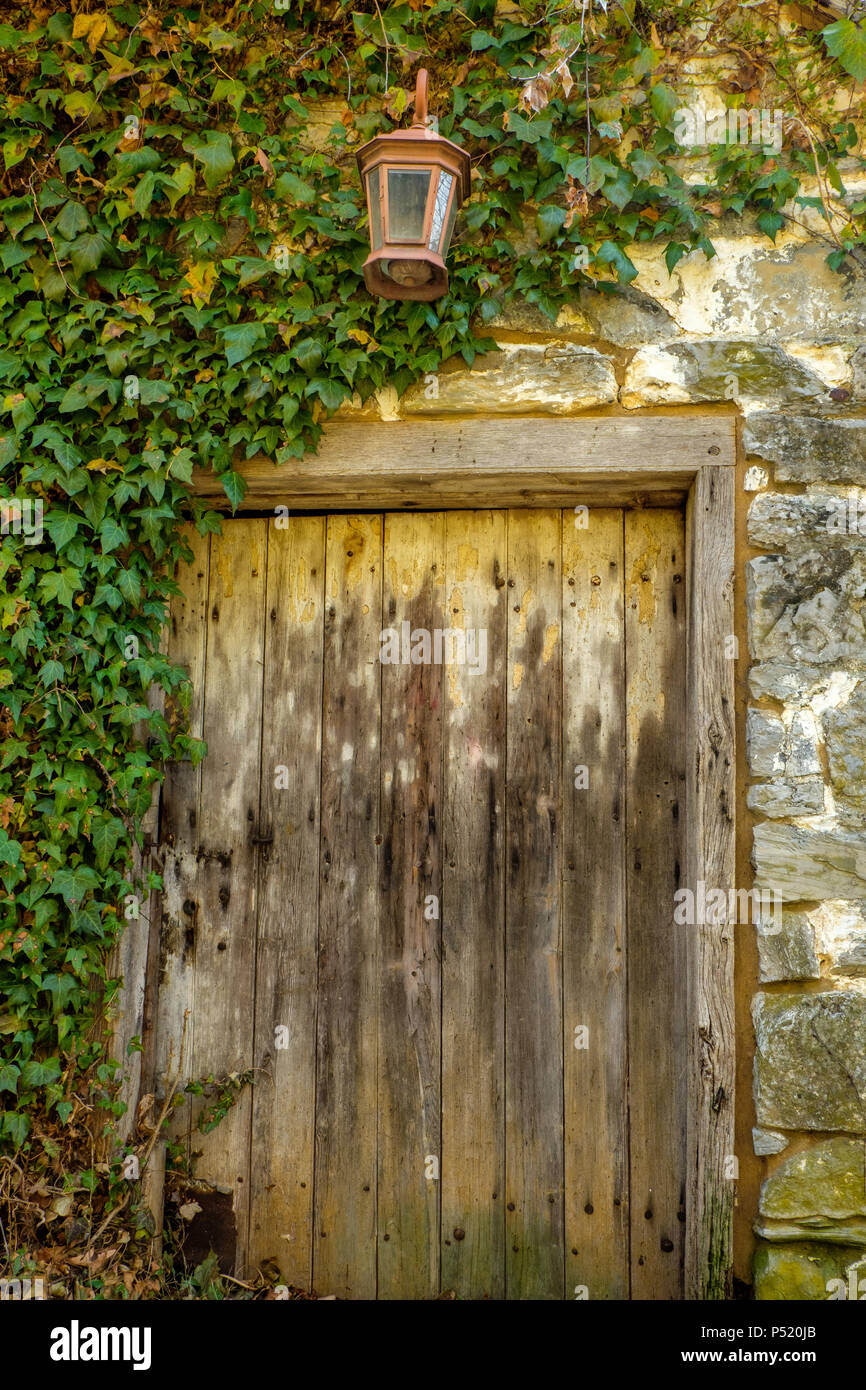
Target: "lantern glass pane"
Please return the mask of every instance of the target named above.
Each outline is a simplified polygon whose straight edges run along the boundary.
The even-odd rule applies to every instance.
[[[443,170],[440,174],[434,205],[429,245],[430,251],[439,254],[449,197],[454,180],[453,175]]]
[[[406,170],[388,169],[388,197],[389,217],[388,240],[392,242],[422,241],[427,198],[431,174],[429,170]]]
[[[458,206],[458,197],[455,189],[455,194],[452,200],[441,242],[441,249],[440,254],[444,257],[447,253],[452,234]]]
[[[368,191],[370,215],[370,232],[372,249],[376,250],[380,248],[383,242],[383,231],[380,189],[380,170],[378,166],[368,175]]]

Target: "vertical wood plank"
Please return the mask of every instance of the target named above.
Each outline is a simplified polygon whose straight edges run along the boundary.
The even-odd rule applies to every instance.
[[[398,658],[382,665],[381,802],[378,1095],[379,1099],[378,1174],[378,1298],[424,1299],[439,1292],[440,1094],[440,974],[442,723],[443,650],[435,663],[434,634],[445,627],[445,515],[395,514],[384,517],[383,628],[394,632],[394,650],[382,654]]]
[[[181,1070],[184,1081],[191,1078],[191,1048],[195,1021],[193,1015],[199,865],[196,854],[199,839],[202,763],[174,762],[168,768],[161,799],[159,866],[164,885],[157,904],[157,921],[151,925],[148,976],[154,987],[149,991],[154,1016],[151,1022],[146,1013],[146,1050],[142,1068],[153,1078],[160,1099],[167,1078]],[[180,566],[177,578],[182,592],[171,601],[167,659],[188,670],[192,690],[188,718],[191,736],[202,739],[204,724],[204,692],[208,626],[207,612],[210,577],[211,538],[190,528],[186,537],[194,554],[190,564]],[[189,1134],[189,1102],[174,1110],[169,1131],[174,1138]],[[183,1057],[181,1053],[185,1014],[187,1018]]]
[[[144,895],[137,918],[124,918],[121,935],[113,948],[109,964],[109,978],[120,977],[121,985],[113,999],[108,1017],[111,1030],[110,1053],[122,1066],[122,1079],[116,1098],[128,1108],[116,1121],[117,1142],[127,1143],[135,1130],[138,1101],[141,1095],[153,1089],[153,1013],[156,994],[161,908],[161,892],[154,890]],[[132,880],[145,883],[150,872],[160,873],[158,845],[160,807],[162,787],[157,781],[152,788],[150,804],[140,823],[141,847],[135,842],[132,849]],[[166,693],[162,686],[154,684],[148,690],[145,702],[151,711],[165,712]],[[160,634],[159,650],[164,656],[168,653],[171,607],[168,624]],[[136,725],[136,739],[145,744],[151,727],[145,720]],[[128,1053],[129,1045],[137,1037],[142,1046]],[[154,958],[151,968],[151,948]]]
[[[269,524],[260,827],[264,842],[259,851],[255,1037],[256,1067],[261,1069],[252,1095],[250,1260],[253,1267],[268,1259],[278,1264],[284,1283],[308,1289],[311,1285],[316,1043],[316,998],[320,820],[319,816],[325,562],[325,517],[291,517],[287,527]]]
[[[329,516],[327,523],[323,704],[317,1048],[317,1085],[313,1283],[319,1293],[369,1300],[376,1297],[377,1053],[378,856],[380,692],[379,638],[382,606],[382,519],[378,516]]]
[[[625,513],[628,934],[628,998],[631,1201],[631,1297],[658,1300],[682,1298],[685,1206],[685,996],[687,929],[674,926],[674,894],[682,884],[685,796],[685,581],[684,524],[681,512],[647,511]]]
[[[249,1071],[253,1063],[253,1041],[256,881],[256,853],[253,843],[258,821],[267,532],[266,520],[235,520],[212,540],[203,729],[209,752],[202,766],[197,852],[199,867],[195,937],[195,1025],[191,1050],[191,1073],[196,1080],[212,1075],[217,1079]],[[194,1100],[192,1110],[191,1152],[199,1155],[194,1174],[232,1196],[236,1268],[245,1271],[249,1204],[250,1086],[243,1087],[234,1106],[214,1130],[202,1134],[195,1125],[209,1097]]]
[[[628,1154],[625,884],[625,799],[623,511],[595,509],[577,515],[563,511],[563,952],[565,1115],[565,1215],[566,1297],[583,1285],[590,1299],[628,1299]]]
[[[446,732],[443,822],[442,971],[442,1287],[463,1299],[503,1299],[505,1266],[504,1129],[504,907],[505,760],[507,620],[506,593],[506,512],[449,512],[446,517],[446,619],[452,628],[486,634],[486,662],[473,672],[469,665],[451,665],[445,673],[444,694]]]
[[[506,1297],[510,1299],[562,1299],[564,1292],[563,1227],[563,1128],[561,906],[561,518],[559,512],[528,510],[508,513],[507,824],[506,949]]]
[[[695,891],[698,879],[704,879],[707,891],[735,887],[735,769],[734,662],[726,648],[726,639],[733,635],[734,469],[722,466],[701,468],[689,504],[688,790],[687,803],[690,832],[686,885]],[[689,1299],[724,1299],[732,1296],[732,1231],[735,1185],[725,1171],[725,1159],[734,1154],[735,1029],[733,968],[734,956],[733,927],[727,924],[690,927],[688,1024],[689,1028],[688,1079],[689,1105],[686,1294]]]

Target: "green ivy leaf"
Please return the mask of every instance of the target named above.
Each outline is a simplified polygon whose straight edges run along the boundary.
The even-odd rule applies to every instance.
[[[626,254],[613,242],[606,240],[601,245],[597,253],[597,259],[602,262],[612,264],[616,270],[620,282],[628,283],[637,277],[638,271]]]
[[[115,817],[105,817],[95,822],[92,828],[91,836],[93,845],[96,852],[98,866],[103,869],[107,867],[116,846],[124,831],[123,823]]]
[[[90,224],[90,218],[86,209],[82,204],[70,199],[64,206],[56,221],[56,229],[65,240],[72,241],[87,229]]]
[[[87,866],[79,866],[74,869],[62,869],[57,871],[51,880],[50,891],[61,896],[68,906],[78,906],[84,899],[88,892],[95,891],[99,885],[99,880],[94,870]]]
[[[0,1066],[0,1092],[6,1090],[16,1096],[20,1072],[18,1067],[11,1063],[6,1063]]]
[[[661,126],[667,127],[671,117],[675,111],[681,107],[682,103],[680,98],[674,90],[666,83],[659,83],[652,87],[650,93],[650,102],[653,113]]]
[[[858,82],[866,81],[866,30],[849,18],[841,18],[822,30],[822,36],[830,54],[838,60],[846,72]]]
[[[247,491],[247,485],[244,479],[232,469],[219,476],[223,487],[234,511],[240,505]]]
[[[10,838],[6,830],[0,829],[0,862],[9,865],[17,865],[21,857],[21,845],[15,840]]]
[[[46,519],[45,526],[54,546],[60,551],[77,533],[80,520],[70,513],[51,512]]]
[[[113,247],[104,236],[98,233],[85,233],[77,238],[70,246],[69,253],[75,275],[80,276],[98,268],[105,256],[113,251]]]
[[[79,570],[72,568],[68,568],[58,571],[49,571],[39,582],[38,589],[49,599],[54,599],[63,606],[71,609],[73,596],[81,587]]]
[[[225,348],[225,353],[228,364],[232,366],[248,358],[257,345],[265,340],[267,336],[267,331],[264,325],[257,322],[250,322],[230,326],[221,330]]]
[[[230,136],[226,132],[207,131],[204,136],[196,135],[190,136],[183,143],[183,149],[203,166],[205,182],[208,189],[214,189],[228,174],[234,166],[235,162]]]
[[[566,209],[553,205],[546,205],[540,209],[536,219],[536,223],[540,244],[546,244],[562,228],[566,217]]]
[[[316,192],[314,188],[289,170],[278,176],[273,186],[273,192],[278,199],[289,199],[296,203],[303,204],[309,204],[314,202],[316,198]]]

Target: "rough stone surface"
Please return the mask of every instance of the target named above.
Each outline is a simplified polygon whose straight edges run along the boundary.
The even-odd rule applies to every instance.
[[[817,745],[817,734],[813,716],[809,711],[798,711],[787,727],[781,718],[773,713],[762,710],[749,709],[747,716],[747,751],[750,768],[754,775],[778,777],[783,779],[813,776],[822,770]]]
[[[632,347],[669,340],[679,333],[678,327],[667,311],[653,298],[631,287],[618,287],[612,294],[588,290],[581,293],[578,305],[580,311],[587,321],[591,332],[601,339],[622,347]]]
[[[801,703],[815,699],[824,705],[833,703],[844,694],[845,687],[853,684],[853,678],[820,666],[811,666],[801,663],[791,665],[780,659],[764,660],[751,667],[749,675],[750,691],[755,699],[770,698],[786,703],[793,701]]]
[[[744,478],[744,490],[748,492],[756,492],[766,487],[769,481],[769,476],[767,470],[757,465],[753,465],[747,469]]]
[[[755,1100],[757,1121],[762,1126],[807,1130],[843,1130],[856,1133],[866,1132],[866,998],[859,994],[837,991],[803,995],[758,993],[753,1002],[752,1012],[756,1038],[755,1073]]]
[[[743,442],[747,454],[753,454],[775,464],[776,481],[862,484],[866,474],[866,418],[838,415],[834,417],[758,411],[745,416]]]
[[[759,956],[759,976],[762,983],[816,979],[820,978],[820,967],[816,951],[815,928],[806,913],[782,912],[782,928],[781,932],[760,930],[756,933]]]
[[[837,829],[828,830],[797,827],[775,822],[766,822],[755,826],[753,860],[759,885],[772,888],[788,901],[819,901],[826,898],[866,898],[866,837]]]
[[[784,1160],[764,1182],[760,1193],[759,1209],[762,1216],[780,1220],[790,1220],[819,1216],[840,1219],[856,1216],[866,1216],[866,1187],[864,1183],[864,1146],[861,1141],[844,1138],[836,1138],[823,1141]]]
[[[826,248],[820,242],[805,238],[799,230],[782,229],[772,245],[763,235],[744,235],[741,221],[726,218],[713,238],[716,255],[709,261],[699,250],[684,256],[670,276],[654,248],[644,243],[629,248],[629,254],[639,273],[634,286],[659,301],[685,332],[698,335],[807,340],[811,342],[849,337],[856,343],[866,326],[866,275],[860,270],[846,278],[833,272],[826,264]]]
[[[595,349],[569,344],[558,344],[547,347],[528,345],[517,347],[504,346],[501,351],[478,357],[471,369],[439,373],[437,392],[422,384],[411,387],[401,399],[399,409],[402,417],[474,414],[494,409],[497,414],[518,414],[537,412],[553,415],[566,415],[615,402],[617,394],[617,383],[610,361]]]
[[[866,976],[866,901],[856,901],[837,900],[823,902],[809,912],[809,916],[815,927],[819,953],[825,959],[830,975],[835,978],[860,979]]]
[[[834,543],[866,547],[866,488],[835,488],[812,486],[804,495],[766,493],[756,497],[750,508],[748,520],[748,537],[753,546],[769,548],[796,547],[804,543],[825,542],[830,536]]]
[[[845,1279],[848,1265],[861,1253],[856,1247],[839,1247],[795,1242],[776,1245],[761,1242],[757,1249],[754,1262],[754,1297],[758,1301],[792,1300],[819,1301],[828,1298],[828,1285],[832,1279]]]
[[[750,650],[756,660],[779,658],[791,663],[862,662],[866,653],[866,609],[861,601],[866,585],[866,550],[831,544],[805,551],[795,557],[770,555],[753,558],[747,565],[747,592]]]
[[[785,1135],[758,1127],[752,1127],[753,1149],[756,1156],[771,1156],[783,1151],[789,1145],[789,1140]]]
[[[775,779],[771,783],[757,784],[748,789],[747,800],[749,809],[774,819],[817,815],[824,810],[824,783],[816,779],[793,782]]]
[[[739,398],[763,401],[767,399],[789,402],[812,400],[826,391],[825,383],[812,371],[776,346],[726,340],[713,342],[677,342],[664,346],[650,346],[639,350],[628,367],[620,403],[627,408],[646,405],[714,401]]]
[[[784,726],[781,718],[774,713],[750,708],[747,714],[746,736],[747,740],[747,753],[750,769],[755,776],[768,776],[774,773],[781,762],[781,749],[784,736]]]
[[[859,682],[846,703],[826,710],[823,716],[823,722],[833,793],[846,802],[850,810],[856,811],[856,821],[866,829],[866,679]]]
[[[866,930],[858,938],[840,950],[830,967],[832,975],[855,979],[866,977]]]

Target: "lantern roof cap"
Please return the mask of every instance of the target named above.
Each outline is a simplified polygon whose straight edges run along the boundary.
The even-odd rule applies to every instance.
[[[457,177],[460,201],[464,201],[469,195],[471,168],[470,158],[467,151],[427,127],[427,71],[421,68],[417,76],[415,103],[415,118],[411,127],[376,135],[357,150],[356,155],[359,172],[362,178],[379,157],[387,163],[389,153],[397,157],[400,163],[416,158],[422,161],[431,160],[441,164]]]

